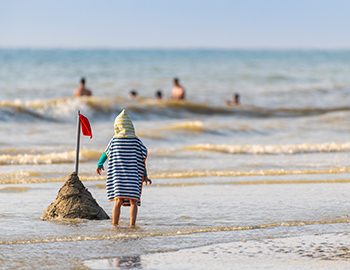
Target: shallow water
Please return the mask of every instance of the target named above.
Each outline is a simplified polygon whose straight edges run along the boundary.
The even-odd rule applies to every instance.
[[[109,259],[198,247],[213,244],[249,240],[259,241],[264,239],[341,232],[348,233],[349,209],[348,191],[350,183],[349,152],[350,109],[346,97],[350,95],[349,62],[350,53],[346,51],[324,52],[298,51],[100,51],[0,50],[0,232],[0,268],[72,268],[86,267],[84,262],[101,259]],[[137,133],[149,150],[147,166],[153,185],[144,188],[136,229],[129,229],[128,208],[123,208],[120,228],[114,228],[109,221],[64,220],[53,222],[40,221],[41,214],[54,199],[67,176],[74,170],[77,109],[89,118],[93,131],[93,140],[82,136],[81,143],[79,177],[110,216],[113,204],[107,201],[105,191],[105,174],[99,177],[95,172],[97,161],[113,134],[113,120],[124,106],[134,120]],[[165,100],[159,103],[153,100],[155,89],[162,88],[166,97],[170,96],[172,76],[179,76],[188,91],[187,101],[180,102]],[[90,98],[71,98],[81,74],[87,76],[87,83],[95,95]],[[241,93],[241,106],[227,107],[225,102],[235,91]],[[129,100],[127,94],[133,87],[143,96],[136,100]]]
[[[307,184],[240,185],[232,184],[216,184],[213,177],[212,183],[201,185],[157,186],[163,180],[155,180],[155,186],[144,188],[142,206],[139,210],[138,226],[134,229],[128,228],[128,216],[127,209],[123,209],[120,228],[113,227],[109,221],[73,221],[65,220],[53,222],[42,222],[39,217],[56,195],[62,183],[25,184],[15,186],[22,189],[21,193],[7,185],[3,186],[7,191],[1,193],[1,205],[7,205],[6,210],[2,209],[0,229],[1,233],[1,256],[4,268],[8,267],[21,266],[23,258],[25,265],[39,267],[43,265],[54,268],[60,265],[71,268],[81,260],[85,260],[162,252],[216,243],[240,241],[249,239],[253,240],[323,233],[332,233],[348,231],[349,204],[347,192],[343,183]],[[87,186],[102,207],[111,215],[111,206],[105,199],[105,192],[99,182],[86,182]],[[55,252],[54,259],[49,254]]]

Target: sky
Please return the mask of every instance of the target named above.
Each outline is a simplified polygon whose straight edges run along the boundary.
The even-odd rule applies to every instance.
[[[194,48],[243,49],[350,49],[350,0],[344,0],[171,0],[62,0],[58,1],[42,0],[0,0],[0,48],[124,48],[128,49],[149,48],[179,49]]]

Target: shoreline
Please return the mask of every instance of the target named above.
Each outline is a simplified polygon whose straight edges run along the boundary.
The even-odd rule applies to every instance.
[[[295,237],[242,241],[228,243],[214,244],[206,246],[191,248],[170,252],[149,254],[137,256],[127,256],[98,260],[90,260],[84,261],[85,266],[95,269],[131,269],[135,268],[140,269],[229,269],[233,267],[237,269],[343,269],[350,268],[350,233],[335,233],[333,234],[304,235]]]

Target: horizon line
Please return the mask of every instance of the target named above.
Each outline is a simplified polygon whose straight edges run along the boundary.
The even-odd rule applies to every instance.
[[[271,47],[267,46],[257,47],[218,47],[214,46],[192,47],[161,47],[157,46],[151,47],[147,46],[143,47],[124,47],[102,46],[95,46],[91,47],[81,46],[0,46],[0,50],[88,50],[110,50],[133,51],[141,51],[139,50],[148,51],[153,51],[157,50],[168,51],[202,50],[225,51],[349,51],[350,47],[323,47],[325,48],[319,47]]]

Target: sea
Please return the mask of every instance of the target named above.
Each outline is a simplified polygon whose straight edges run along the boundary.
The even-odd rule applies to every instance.
[[[166,253],[218,244],[320,235],[350,234],[350,165],[350,50],[224,50],[194,49],[184,50],[42,49],[0,49],[0,269],[118,269],[147,268],[142,259],[144,255]],[[114,120],[124,107],[133,120],[137,135],[148,148],[147,171],[154,184],[143,188],[136,228],[129,228],[129,208],[123,207],[119,227],[112,226],[111,220],[73,220],[41,221],[41,214],[55,199],[67,176],[75,170],[78,111],[89,119],[94,138],[82,136],[80,142],[79,177],[103,209],[111,216],[113,204],[107,200],[105,186],[106,172],[99,176],[96,172],[97,162],[114,133]],[[171,100],[172,81],[176,76],[186,91],[186,99],[182,101]],[[74,97],[74,91],[82,77],[86,77],[86,87],[92,91],[92,97]],[[227,104],[236,92],[240,97],[240,104]],[[155,100],[155,92],[162,90],[163,100]],[[139,96],[130,100],[130,90],[136,90]],[[201,265],[191,266],[187,269],[201,269]],[[238,264],[233,269],[243,269]]]

